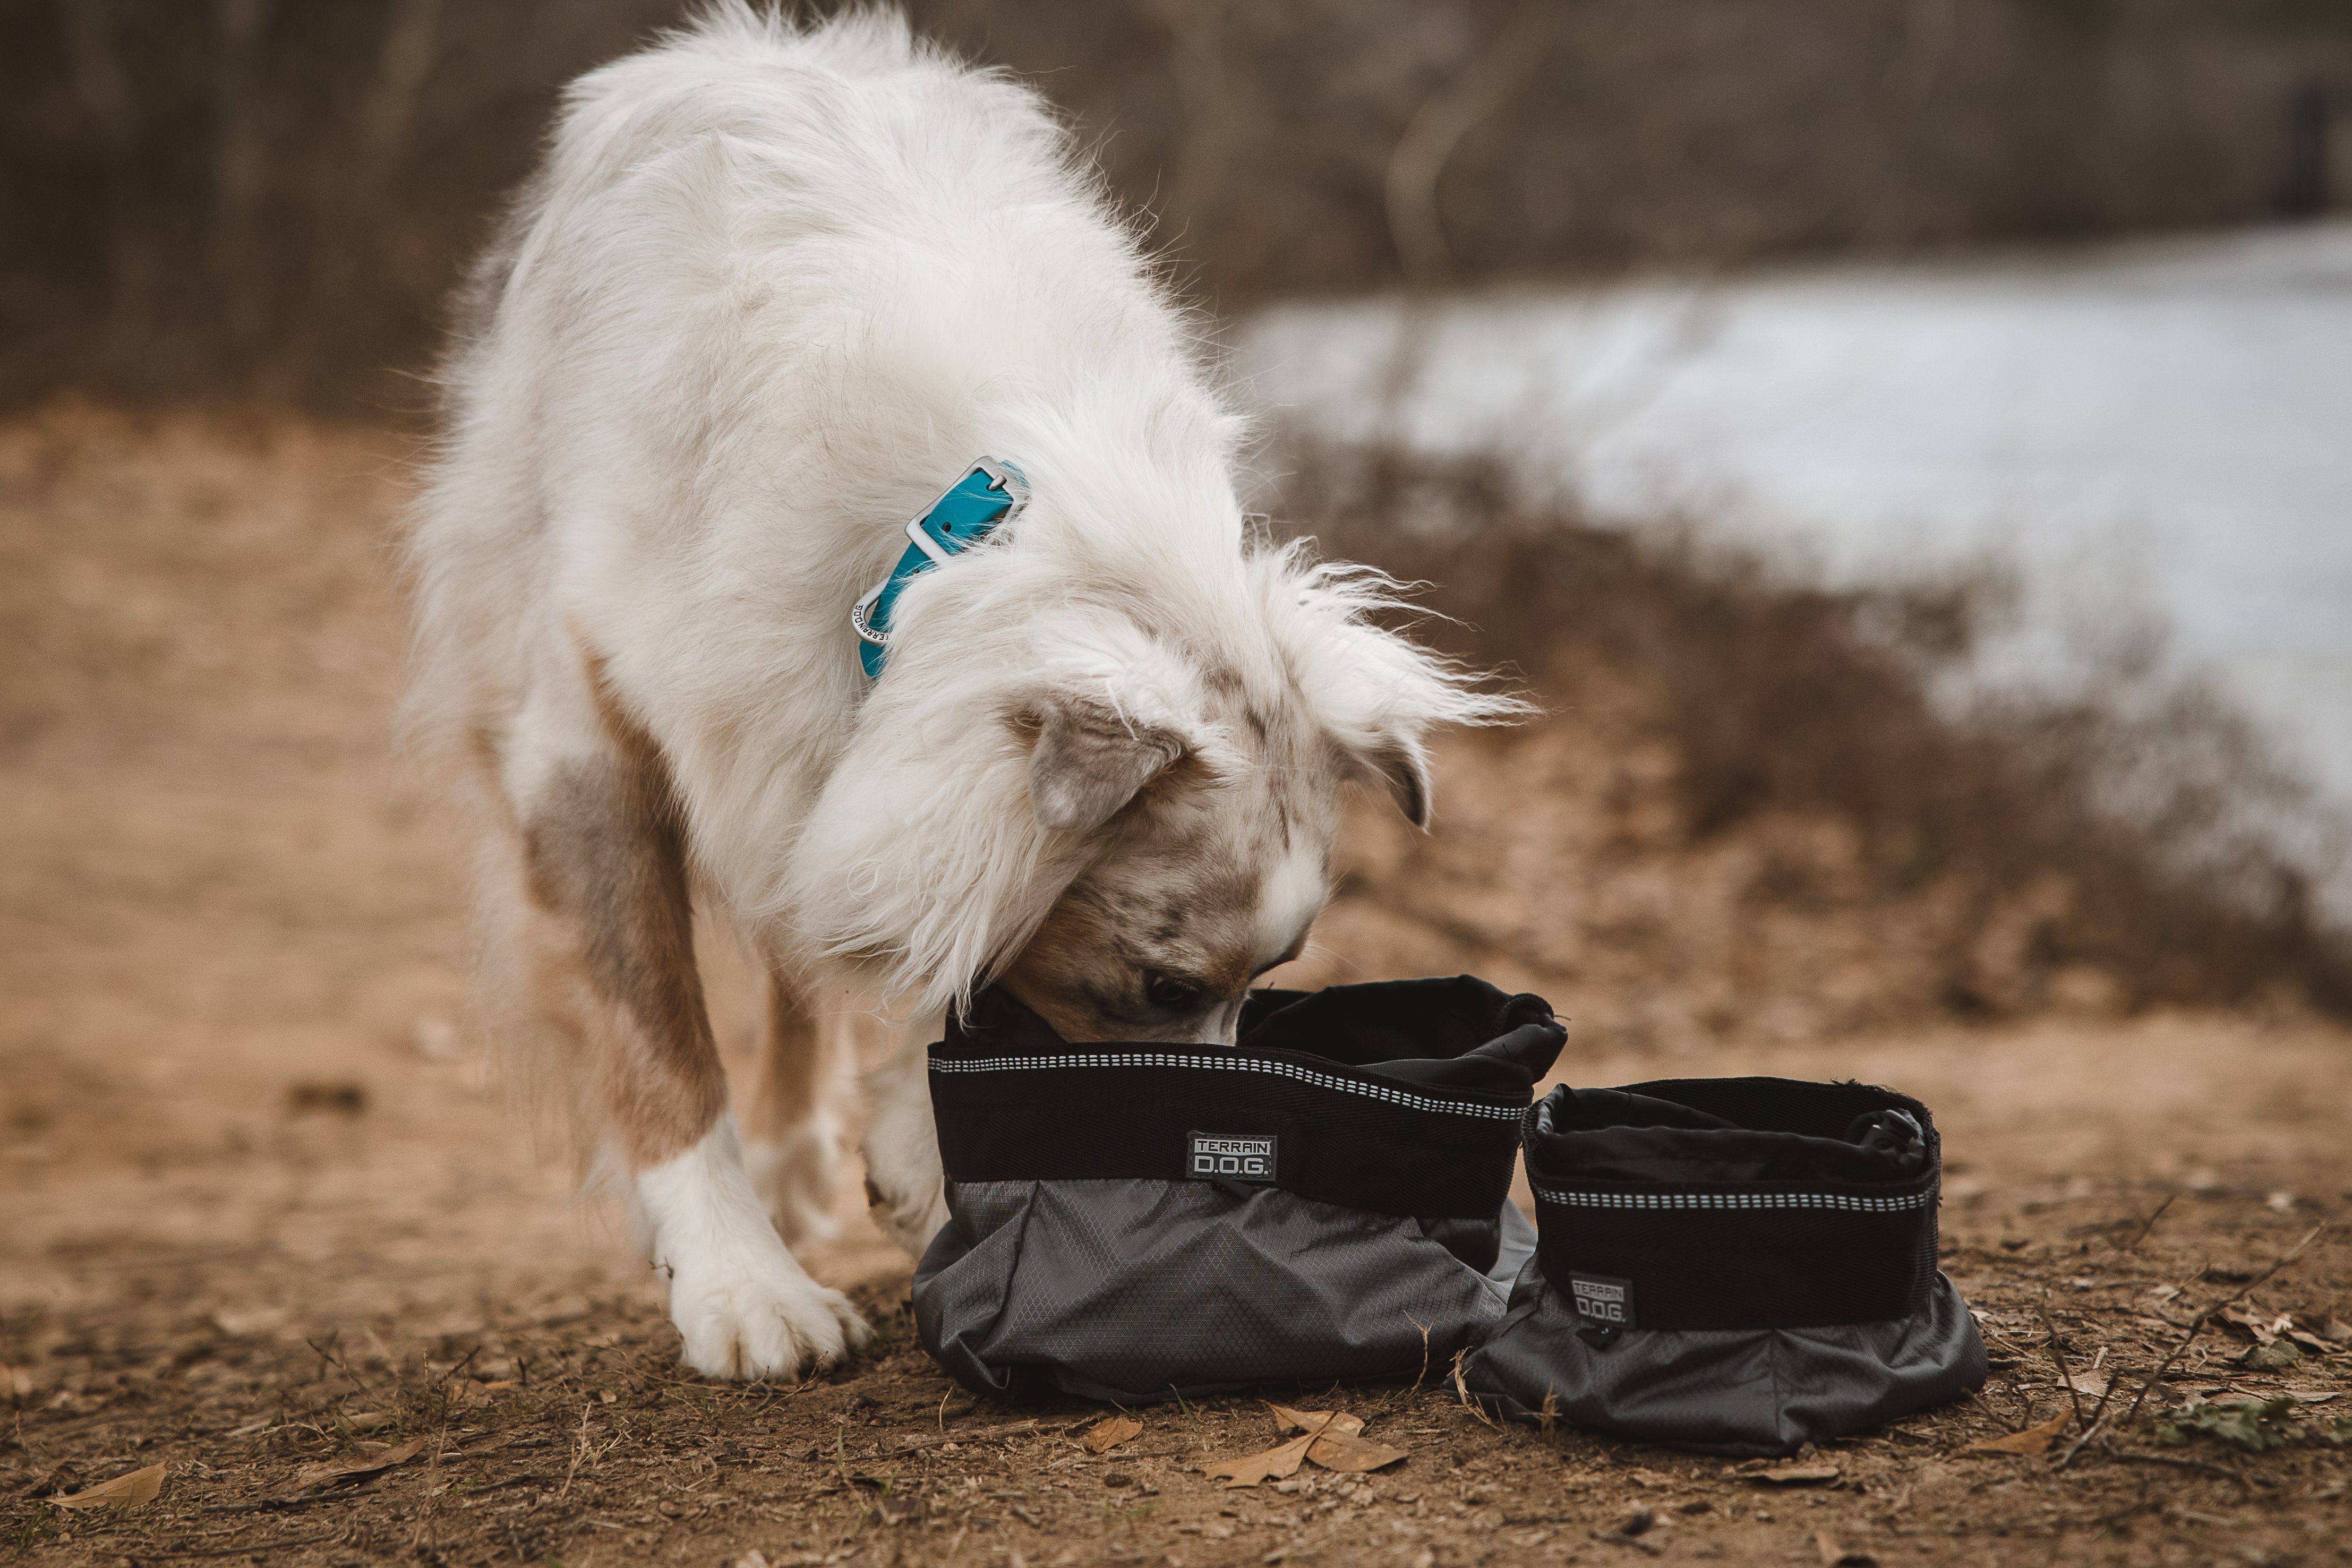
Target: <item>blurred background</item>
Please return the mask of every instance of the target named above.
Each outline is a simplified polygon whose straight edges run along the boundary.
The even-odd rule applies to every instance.
[[[1365,925],[1404,921],[1364,963],[1406,963],[1451,931],[1465,963],[1504,952],[1628,1038],[1780,1024],[1784,1032],[2077,1006],[2127,1012],[2161,1001],[2349,1008],[2340,821],[2352,789],[2352,5],[2338,0],[1330,0],[1247,6],[1221,0],[919,0],[920,29],[1035,82],[1066,115],[1186,294],[1211,313],[1268,432],[1261,502],[1283,527],[1423,579],[1463,651],[1524,671],[1556,717],[1461,772],[1453,834],[1413,846],[1364,825]],[[0,9],[0,402],[54,445],[64,409],[238,421],[248,438],[412,440],[426,427],[441,304],[506,191],[528,171],[562,82],[677,19],[673,0],[21,1]],[[56,514],[16,512],[11,730],[18,744],[154,695],[183,664],[152,641],[196,633],[176,614],[102,653],[117,570],[158,570],[152,553],[90,565],[76,599]],[[1486,784],[1558,747],[1596,772],[1543,784],[1574,821],[1508,858],[1529,872],[1507,899],[1486,885],[1508,811],[1480,817]],[[292,511],[274,576],[322,571],[314,524],[380,544],[397,498],[387,490],[361,521]],[[168,543],[209,561],[249,508],[227,497]],[[348,624],[319,627],[320,659],[392,674]],[[121,469],[44,450],[41,484]],[[264,462],[230,491],[283,488],[289,469]],[[1427,863],[1460,851],[1454,894]]]
[[[1213,332],[1265,434],[1253,465],[1268,525],[1427,584],[1421,633],[1524,682],[1547,712],[1526,728],[1443,742],[1435,834],[1410,834],[1381,807],[1350,816],[1339,897],[1293,983],[1469,970],[1548,995],[1575,1022],[1562,1071],[1603,1082],[1688,1071],[1867,1076],[1921,1093],[1948,1129],[1947,1224],[1987,1281],[2032,1267],[2086,1291],[2087,1211],[2174,1214],[2184,1270],[2352,1196],[2341,1129],[2352,1097],[2352,0],[914,0],[921,30],[1034,83],[1064,114]],[[582,1244],[554,1175],[487,1103],[467,1019],[463,864],[430,788],[394,762],[403,611],[388,546],[428,438],[441,305],[535,153],[563,83],[678,17],[669,0],[0,0],[0,1392],[70,1420],[248,1334],[299,1338],[347,1320],[403,1340],[628,1310],[659,1340],[643,1282],[614,1249]],[[905,1264],[866,1228],[853,1172],[825,1278],[896,1296]],[[743,976],[720,940],[704,945],[728,1050],[750,1044]],[[224,1371],[205,1398],[274,1400]]]
[[[1230,319],[1273,300],[1420,282],[1467,285],[1732,269],[1798,258],[1906,256],[2306,219],[2352,199],[2352,13],[2338,0],[1295,0],[1252,6],[1218,0],[919,0],[908,10],[927,34],[1035,80],[1097,152],[1118,199],[1150,219],[1188,289]],[[395,377],[428,358],[443,298],[499,194],[527,172],[561,84],[677,18],[675,0],[18,0],[0,10],[0,176],[6,183],[5,386],[19,401],[65,383],[141,396],[250,392],[331,409],[414,404]]]

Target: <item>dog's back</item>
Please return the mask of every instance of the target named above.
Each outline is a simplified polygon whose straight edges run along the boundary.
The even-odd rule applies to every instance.
[[[774,847],[791,834],[865,693],[842,613],[905,547],[887,523],[908,517],[976,455],[1018,446],[1039,471],[1059,465],[1090,506],[1041,508],[1024,530],[1026,553],[1048,554],[1062,523],[1067,553],[1131,578],[1104,552],[1169,553],[1169,523],[1206,515],[1228,555],[1238,517],[1224,471],[1234,426],[1202,378],[1187,322],[1152,284],[1139,251],[1043,105],[1025,89],[917,45],[895,13],[857,13],[806,32],[727,4],[692,30],[583,78],[571,91],[547,159],[477,273],[446,375],[448,438],[414,532],[421,634],[411,711],[425,733],[457,737],[511,721],[546,643],[601,634],[614,688],[637,696],[700,816]],[[1167,497],[1171,486],[1205,492],[1207,508]],[[736,750],[759,736],[794,737],[791,746]],[[743,901],[772,894],[746,866]],[[1147,521],[1157,538],[1116,537]]]

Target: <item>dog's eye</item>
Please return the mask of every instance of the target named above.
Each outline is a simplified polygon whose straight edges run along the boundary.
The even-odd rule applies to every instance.
[[[1172,975],[1151,973],[1147,976],[1145,985],[1146,996],[1154,1006],[1176,1010],[1198,1002],[1205,988],[1191,980]]]

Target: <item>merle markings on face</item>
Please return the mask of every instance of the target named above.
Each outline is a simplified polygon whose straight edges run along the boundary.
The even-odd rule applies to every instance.
[[[1063,894],[1002,982],[1068,1040],[1153,1040],[1232,1044],[1246,994],[1259,976],[1298,955],[1328,895],[1328,858],[1347,765],[1324,744],[1244,714],[1217,727],[1217,766],[1167,736],[1059,721],[1061,729],[1084,733],[1081,742],[1055,748],[1055,722],[1043,723],[1033,763],[1033,799],[1042,817],[1090,789],[1059,776],[1070,766],[1118,781],[1096,798],[1124,790],[1098,823],[1069,822],[1097,836],[1100,851]],[[1128,746],[1159,760],[1139,785]]]

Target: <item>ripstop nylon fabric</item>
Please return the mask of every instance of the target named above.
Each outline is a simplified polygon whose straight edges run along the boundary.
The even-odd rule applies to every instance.
[[[1552,1419],[1715,1454],[1765,1457],[1865,1428],[1982,1385],[1987,1370],[1983,1345],[1963,1301],[1937,1267],[1940,1143],[1927,1108],[1906,1096],[1867,1085],[1740,1078],[1665,1081],[1601,1091],[1558,1087],[1528,1116],[1525,1151],[1540,1232],[1537,1250],[1515,1283],[1508,1310],[1465,1364],[1470,1392],[1519,1419]]]
[[[921,1342],[954,1377],[977,1391],[1016,1396],[1049,1391],[1133,1402],[1304,1378],[1412,1376],[1423,1364],[1443,1365],[1505,1307],[1509,1281],[1534,1246],[1533,1229],[1507,1199],[1522,1115],[1565,1037],[1547,1005],[1465,977],[1254,996],[1236,1048],[1066,1041],[1007,992],[987,991],[932,1051],[930,1079],[951,1217],[917,1269],[913,1305]]]

